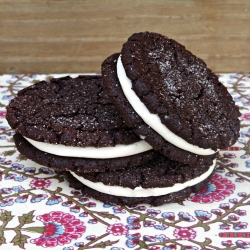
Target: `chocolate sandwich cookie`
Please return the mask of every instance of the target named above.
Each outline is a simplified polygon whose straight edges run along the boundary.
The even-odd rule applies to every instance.
[[[192,166],[171,160],[163,156],[160,156],[155,159],[151,160],[146,163],[126,169],[112,171],[108,170],[101,173],[77,174],[73,172],[67,172],[65,176],[69,181],[71,186],[78,188],[82,188],[83,195],[88,195],[104,202],[122,205],[135,205],[141,203],[148,203],[154,205],[160,205],[169,202],[175,202],[183,200],[193,192],[197,192],[207,184],[211,177],[215,167],[215,160],[211,166]],[[75,177],[79,182],[75,181]],[[83,186],[80,185],[81,182]]]
[[[126,157],[113,158],[107,159],[96,159],[73,157],[65,157],[47,153],[38,149],[31,144],[20,134],[14,134],[14,141],[18,151],[23,155],[35,162],[41,165],[49,167],[57,170],[74,171],[75,173],[79,173],[102,172],[108,170],[115,170],[124,168],[128,168],[136,165],[144,163],[148,161],[153,158],[157,157],[158,153],[153,150]]]
[[[113,105],[109,100],[103,90],[102,76],[80,76],[76,78],[66,77],[51,80],[51,82],[42,81],[24,89],[18,92],[17,97],[13,99],[7,107],[7,113],[6,118],[12,128],[16,130],[17,135],[14,139],[18,141],[17,147],[27,156],[37,162],[47,166],[55,167],[61,164],[65,166],[69,164],[66,169],[76,169],[80,172],[101,171],[103,165],[103,171],[107,168],[113,169],[122,168],[143,162],[150,159],[154,156],[150,145],[133,133],[131,129],[126,126]],[[47,159],[41,159],[45,156],[43,152],[35,151],[30,144],[37,149],[46,153]],[[32,156],[25,147],[29,148],[36,156]],[[23,143],[24,137],[29,143]]]
[[[119,55],[118,53],[109,57],[104,61],[102,65],[103,81],[105,90],[109,93],[109,97],[112,102],[128,126],[132,127],[133,131],[139,135],[149,143],[155,150],[159,151],[164,155],[174,160],[182,162],[188,164],[196,164],[201,165],[209,162],[211,164],[216,157],[216,153],[209,155],[198,155],[182,149],[167,141],[159,134],[144,122],[143,120],[134,110],[124,94],[117,75],[116,69],[116,65]]]
[[[145,32],[132,35],[124,45],[120,54],[115,54],[105,60],[102,65],[102,70],[104,85],[112,101],[128,126],[132,127],[134,132],[143,138],[157,150],[169,157],[184,162],[194,162],[203,158],[211,157],[219,150],[234,144],[239,136],[239,110],[224,86],[218,81],[218,77],[209,69],[203,61],[195,56],[182,45],[171,39],[156,33]]]

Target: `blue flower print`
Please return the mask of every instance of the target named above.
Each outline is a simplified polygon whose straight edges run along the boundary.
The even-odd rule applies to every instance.
[[[239,192],[238,195],[240,197],[246,197],[247,195],[247,193],[245,192]]]
[[[129,216],[127,219],[127,221],[128,225],[126,227],[130,230],[140,229],[141,227],[140,222],[138,217],[134,216]]]
[[[169,226],[165,224],[157,224],[159,225],[155,225],[154,228],[158,230],[166,230]]]
[[[144,235],[143,237],[143,241],[155,242],[156,240],[154,236]]]
[[[18,193],[24,190],[25,189],[21,186],[13,186],[12,189],[15,193]]]
[[[180,220],[186,221],[189,222],[194,222],[195,220],[195,218],[188,213],[184,212],[179,212],[178,215]]]
[[[12,167],[11,168],[16,171],[19,171],[23,169],[24,165],[22,164],[16,163],[12,163],[11,165]]]
[[[87,212],[83,212],[78,215],[81,217],[87,217],[88,215],[88,213]]]
[[[172,212],[165,212],[163,213],[162,213],[161,217],[162,215],[162,217],[167,219],[171,221],[173,221],[175,218],[175,214]]]
[[[11,194],[12,193],[12,189],[10,188],[3,188],[1,189],[2,193],[7,194]]]
[[[123,209],[121,208],[123,207],[117,206],[116,206],[112,208],[114,213],[119,214],[124,214],[127,212]]]
[[[246,242],[241,240],[237,240],[235,243],[237,246],[243,249],[246,249],[250,248],[250,242]]]
[[[129,235],[126,236],[128,239],[126,242],[127,247],[132,248],[136,247],[139,243],[139,238],[141,237],[140,233],[137,233]]]
[[[73,206],[75,207],[71,207],[70,210],[71,212],[78,213],[80,212],[80,207],[78,206]]]
[[[56,196],[49,198],[47,202],[46,201],[46,205],[54,205],[59,203],[63,201],[62,200],[60,196]]]
[[[226,210],[230,209],[229,203],[221,203],[219,207],[222,209]]]
[[[16,176],[16,174],[14,174],[8,173],[10,174],[6,174],[4,178],[6,180],[13,180]]]
[[[167,238],[166,235],[162,234],[159,235],[156,235],[155,238],[158,242],[165,242],[169,240],[168,236]]]
[[[113,205],[108,203],[104,203],[103,206],[105,208],[109,208],[115,206]]]
[[[21,196],[20,196],[15,199],[15,202],[18,203],[23,203],[27,202],[28,195],[26,194]]]
[[[225,240],[227,241],[223,241],[220,243],[224,246],[231,247],[229,246],[233,245],[232,240]]]
[[[32,174],[35,173],[36,169],[35,167],[26,167],[22,170],[24,170],[24,172]]]
[[[16,181],[21,182],[27,179],[27,177],[22,175],[18,176],[17,176],[13,179]]]
[[[161,211],[159,210],[151,209],[147,209],[148,215],[152,217],[156,217],[157,215],[161,213]]]
[[[53,171],[48,168],[44,167],[40,168],[39,167],[39,172],[45,174],[51,175],[54,174]]]
[[[49,196],[45,194],[39,194],[37,195],[30,200],[32,203],[40,202],[41,201],[47,198]]]
[[[69,207],[74,203],[71,201],[66,201],[62,203],[62,206]]]
[[[211,214],[206,211],[200,210],[195,210],[195,214],[198,219],[204,221],[206,221],[210,219],[211,218]]]
[[[212,213],[217,215],[220,216],[224,213],[219,209],[212,209],[211,211]]]
[[[8,198],[0,202],[0,207],[4,207],[13,205],[14,203],[12,198]]]
[[[71,246],[69,247],[65,247],[61,250],[73,250],[75,249]]]
[[[235,198],[231,199],[229,199],[229,202],[235,204],[239,203],[237,202],[239,201]]]

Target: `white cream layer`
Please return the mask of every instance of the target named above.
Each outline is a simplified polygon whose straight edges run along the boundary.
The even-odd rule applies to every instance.
[[[38,149],[44,152],[50,153],[55,155],[67,157],[75,157],[82,158],[80,157],[89,158],[102,159],[122,157],[138,154],[152,149],[152,148],[146,141],[142,140],[132,144],[126,145],[117,145],[113,147],[102,147],[98,148],[94,147],[79,147],[67,146],[60,144],[52,144],[36,141],[26,137],[24,137],[28,142]]]
[[[209,149],[204,149],[197,146],[189,143],[169,130],[164,124],[162,124],[160,119],[158,115],[150,113],[150,112],[144,104],[132,89],[132,82],[127,76],[121,60],[121,54],[117,61],[117,73],[121,86],[126,97],[129,102],[133,108],[136,112],[144,121],[148,125],[159,134],[166,140],[172,144],[182,149],[198,155],[210,155],[216,153],[216,151]]]
[[[172,186],[173,187],[157,188],[152,188],[144,189],[141,187],[137,187],[134,189],[129,188],[125,187],[115,186],[110,186],[106,185],[101,182],[92,182],[82,177],[77,175],[73,172],[69,172],[82,183],[87,186],[99,192],[111,195],[127,197],[141,197],[158,196],[165,195],[170,193],[177,192],[186,188],[197,184],[201,182],[207,178],[213,171],[215,167],[216,163],[216,160],[214,160],[212,165],[207,172],[203,173],[201,176],[195,178],[184,183],[177,183]]]

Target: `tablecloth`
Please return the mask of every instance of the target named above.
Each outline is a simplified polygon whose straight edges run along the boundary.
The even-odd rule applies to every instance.
[[[0,201],[0,249],[27,249],[32,250],[50,248],[57,250],[105,249],[113,250],[130,249],[170,250],[177,249],[230,249],[243,249],[250,248],[250,142],[250,74],[233,73],[231,74],[219,74],[220,81],[226,86],[241,111],[241,126],[240,137],[235,145],[220,151],[216,172],[207,187],[180,203],[172,203],[154,207],[144,204],[132,207],[110,205],[84,196],[77,190],[72,189],[59,173],[54,173],[51,169],[37,164],[27,159],[16,150],[12,137],[14,133],[5,120],[6,106],[19,90],[38,81],[63,75],[0,75]]]

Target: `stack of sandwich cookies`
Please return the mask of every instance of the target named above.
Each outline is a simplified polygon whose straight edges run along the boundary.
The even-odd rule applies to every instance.
[[[52,79],[50,83],[43,81],[24,89],[19,92],[17,97],[11,101],[7,109],[7,113],[6,117],[11,127],[17,131],[14,137],[17,148],[21,153],[39,164],[57,169],[74,171],[80,173],[104,171],[107,169],[117,169],[134,166],[146,162],[154,157],[158,154],[150,148],[151,146],[134,134],[124,123],[103,91],[101,76],[80,76],[74,79],[67,77],[56,79]]]
[[[124,123],[105,94],[101,76],[81,76],[73,79],[69,77],[52,79],[50,83],[43,81],[20,91],[17,97],[11,101],[7,109],[7,119],[9,123],[16,131],[14,138],[17,149],[28,158],[42,165],[58,170],[63,170],[66,178],[73,187],[82,189],[83,194],[93,197],[104,202],[119,204],[132,205],[140,203],[148,203],[155,205],[183,200],[193,192],[200,190],[209,180],[214,169],[214,165],[204,164],[200,166],[192,166],[174,161],[167,158],[152,149],[150,145],[133,133]]]
[[[226,89],[206,66],[204,62],[193,55],[181,45],[174,41],[158,34],[146,32],[133,35],[124,45],[121,52],[108,57],[102,64],[102,76],[81,76],[73,79],[69,77],[54,79],[49,83],[43,81],[19,92],[17,97],[7,107],[7,119],[11,127],[16,129],[15,142],[18,150],[30,159],[42,165],[65,171],[65,176],[72,187],[81,188],[83,194],[105,202],[128,206],[144,203],[159,205],[169,202],[177,202],[185,199],[193,192],[201,190],[209,181],[215,169],[217,150],[233,145],[239,135],[239,111]]]

